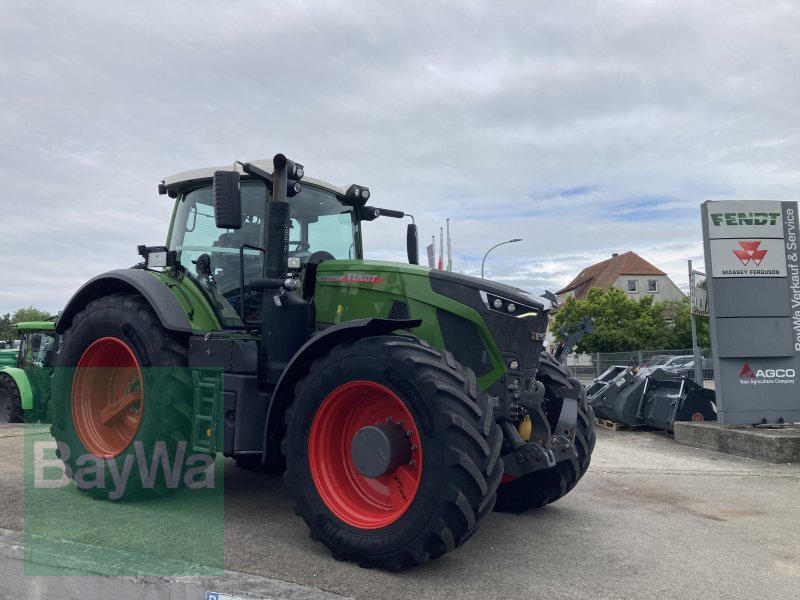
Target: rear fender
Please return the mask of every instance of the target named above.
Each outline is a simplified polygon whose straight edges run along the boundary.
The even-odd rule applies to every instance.
[[[0,368],[0,373],[6,373],[14,380],[20,392],[22,409],[26,410],[31,410],[33,407],[33,394],[32,387],[27,375],[22,369],[15,367],[6,367],[4,368]]]
[[[268,411],[263,450],[265,457],[268,452],[280,452],[279,444],[286,411],[294,399],[294,389],[299,380],[306,374],[311,363],[334,347],[344,342],[374,336],[387,334],[403,329],[417,328],[423,322],[420,320],[394,320],[371,318],[350,320],[327,328],[307,341],[296,353],[287,366],[276,385]]]
[[[191,333],[193,329],[186,310],[167,286],[152,273],[141,269],[118,269],[96,276],[81,287],[70,299],[56,324],[56,331],[61,335],[69,328],[75,316],[93,300],[110,294],[123,292],[136,293],[144,297],[156,313],[163,326],[168,330],[181,333]]]

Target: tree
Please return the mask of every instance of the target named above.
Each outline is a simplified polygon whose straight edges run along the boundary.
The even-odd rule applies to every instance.
[[[669,346],[673,338],[672,327],[665,318],[664,303],[653,302],[653,296],[647,296],[639,300],[632,299],[621,290],[614,288],[607,290],[592,287],[582,301],[570,297],[566,304],[559,309],[554,318],[554,331],[568,324],[579,322],[582,317],[587,316],[592,318],[593,332],[584,337],[578,345],[577,352],[622,352],[643,349],[662,349]]]
[[[663,303],[665,310],[665,315],[670,319],[672,324],[668,348],[687,349],[692,347],[690,304],[689,298],[676,301],[667,301]],[[695,316],[699,348],[710,348],[709,320],[707,316]]]
[[[0,317],[0,341],[9,341],[13,340],[16,336],[16,332],[13,327],[10,313],[6,313]]]
[[[11,318],[12,323],[16,324],[16,323],[28,321],[42,321],[50,319],[51,315],[47,312],[43,311],[32,306],[27,306],[29,307],[17,309],[13,314]]]
[[[51,314],[31,306],[27,307],[18,309],[12,314],[7,313],[0,317],[0,340],[9,341],[17,338],[17,333],[14,327],[15,323],[30,321],[41,321],[51,319]]]

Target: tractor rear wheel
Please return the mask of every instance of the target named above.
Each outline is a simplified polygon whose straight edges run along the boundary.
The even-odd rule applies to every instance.
[[[20,391],[16,383],[12,377],[6,373],[0,373],[0,423],[24,423],[24,412],[22,408]]]
[[[502,472],[502,434],[494,421],[489,397],[478,390],[473,372],[457,364],[450,353],[436,351],[411,336],[390,335],[372,337],[342,344],[312,364],[308,374],[297,384],[294,403],[287,413],[287,434],[281,446],[288,462],[285,478],[296,500],[295,512],[306,520],[312,538],[325,544],[337,559],[355,560],[363,567],[381,566],[392,570],[425,562],[456,547],[470,537],[492,508]]]
[[[579,390],[576,433],[573,442],[577,457],[561,461],[551,468],[534,472],[503,482],[498,490],[496,509],[500,511],[519,512],[544,506],[558,500],[572,490],[588,469],[596,439],[594,428],[594,412],[587,399],[584,387],[580,382],[570,376],[568,371],[547,352],[543,352],[537,377],[545,386],[545,403],[560,407],[559,398],[563,390]]]
[[[79,488],[101,498],[119,499],[134,496],[145,490],[159,494],[180,485],[191,425],[192,405],[192,380],[189,373],[186,346],[175,339],[163,328],[153,310],[142,297],[129,294],[114,294],[90,302],[85,309],[76,315],[70,328],[66,331],[58,353],[58,367],[54,376],[51,432],[59,444],[59,457],[65,462],[67,475],[75,479]],[[130,474],[122,489],[115,485],[110,468],[118,474],[126,472]],[[94,476],[88,475],[87,463],[94,468]],[[167,473],[164,463],[169,463],[171,473]]]

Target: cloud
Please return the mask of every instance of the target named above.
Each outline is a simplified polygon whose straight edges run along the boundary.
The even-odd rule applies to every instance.
[[[375,205],[404,209],[417,217],[422,247],[450,217],[456,270],[479,275],[482,256],[496,242],[520,236],[525,241],[496,249],[486,261],[489,274],[535,292],[561,287],[589,263],[632,249],[685,284],[687,257],[702,262],[699,204],[706,199],[739,198],[795,199],[800,182],[800,141],[793,125],[800,121],[799,39],[800,9],[795,3],[626,1],[538,3],[419,2],[393,4],[364,2],[220,3],[211,2],[55,3],[4,2],[0,10],[0,174],[4,183],[0,201],[0,314],[30,304],[56,312],[82,282],[102,271],[134,264],[136,244],[164,242],[172,207],[168,198],[156,195],[156,185],[165,175],[191,168],[266,157],[281,151],[305,164],[309,175],[340,184],[369,184]],[[388,219],[366,224],[367,256],[404,258],[404,224]]]

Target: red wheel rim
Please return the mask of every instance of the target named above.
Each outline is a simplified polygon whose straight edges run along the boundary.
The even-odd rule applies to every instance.
[[[413,501],[419,488],[422,471],[422,452],[417,428],[412,416],[400,398],[385,386],[369,381],[354,381],[336,388],[324,400],[316,412],[309,436],[308,450],[311,475],[320,497],[333,514],[347,524],[363,529],[377,529],[393,523],[405,513]],[[407,434],[411,445],[411,461],[384,475],[375,478],[363,476],[356,468],[351,457],[351,442],[361,428],[387,422],[387,420],[400,425]]]
[[[111,458],[119,455],[130,445],[137,433],[141,422],[144,402],[143,380],[137,359],[129,347],[118,338],[104,337],[93,342],[82,355],[78,363],[72,387],[72,415],[78,437],[88,451],[98,457]]]

